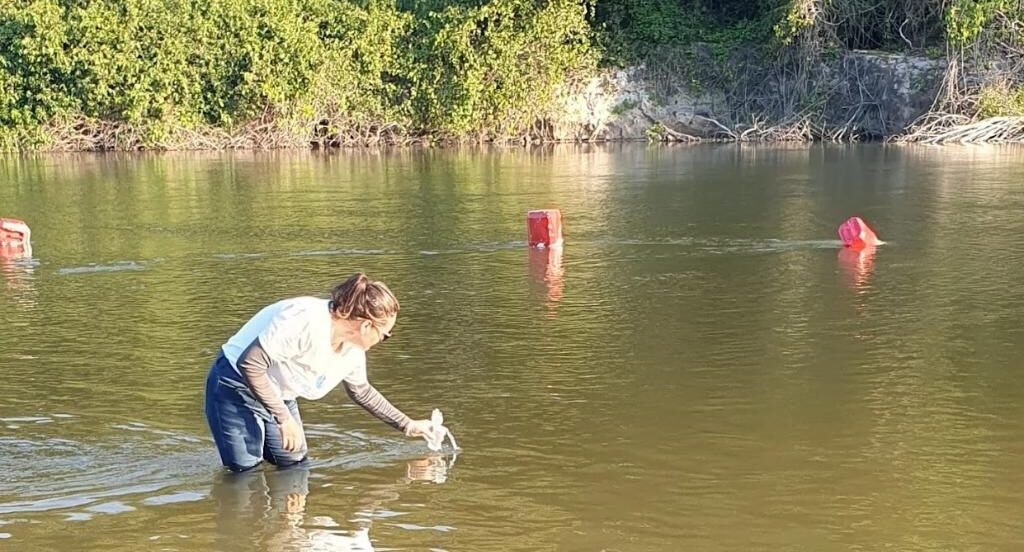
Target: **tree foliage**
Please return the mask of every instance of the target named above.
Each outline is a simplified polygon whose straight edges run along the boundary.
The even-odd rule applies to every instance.
[[[572,0],[498,0],[491,2],[397,2],[393,0],[6,0],[0,3],[0,125],[7,138],[22,143],[41,128],[65,120],[112,121],[143,129],[140,146],[161,142],[172,129],[216,127],[231,130],[262,117],[297,123],[299,133],[308,132],[316,121],[367,126],[395,124],[412,132],[514,134],[546,114],[554,99],[554,91],[572,75],[585,73],[595,62],[585,4]]]
[[[557,92],[576,79],[591,75],[599,60],[608,65],[649,64],[671,68],[664,51],[692,52],[696,44],[716,54],[715,63],[725,65],[729,52],[757,50],[767,57],[812,45],[817,54],[844,49],[931,50],[967,50],[986,44],[1020,47],[1024,6],[1017,0],[87,0],[0,0],[0,147],[25,148],[59,140],[56,128],[71,136],[113,130],[130,136],[115,144],[130,147],[174,146],[175,137],[215,131],[229,134],[245,128],[275,129],[287,144],[323,140],[349,132],[379,133],[392,127],[407,135],[486,139],[517,136],[553,114]]]

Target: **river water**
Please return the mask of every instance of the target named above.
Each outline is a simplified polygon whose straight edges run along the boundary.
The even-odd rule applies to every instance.
[[[0,259],[0,550],[246,550],[645,551],[1018,550],[1024,539],[1024,384],[1019,371],[1024,345],[1024,151],[1010,148],[631,146],[591,148],[259,154],[75,155],[0,158],[0,215],[27,220],[34,231],[31,257]],[[257,309],[284,296],[320,294],[357,269],[389,283],[403,305],[393,339],[369,352],[370,380],[396,404],[417,418],[439,406],[463,450],[436,454],[373,419],[337,391],[320,401],[301,403],[314,463],[309,470],[262,470],[235,478],[222,473],[202,416],[203,381],[218,347]],[[525,245],[525,212],[551,206],[563,210],[566,243],[562,250],[531,251]],[[864,217],[887,244],[860,254],[841,249],[834,229],[852,214]]]

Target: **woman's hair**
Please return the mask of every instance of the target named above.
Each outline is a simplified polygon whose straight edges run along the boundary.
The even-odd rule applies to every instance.
[[[370,280],[364,273],[360,272],[352,275],[346,280],[332,289],[329,307],[334,315],[344,319],[366,319],[380,323],[397,314],[399,310],[399,304],[397,299],[390,289],[382,282]]]

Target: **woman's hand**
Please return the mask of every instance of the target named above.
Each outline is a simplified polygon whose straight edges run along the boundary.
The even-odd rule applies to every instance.
[[[290,417],[279,424],[282,440],[283,447],[286,451],[293,452],[300,450],[305,446],[305,441],[304,432],[301,425],[293,418]]]
[[[419,437],[431,433],[433,427],[431,420],[427,419],[421,420],[411,420],[405,428],[405,435],[409,437]]]

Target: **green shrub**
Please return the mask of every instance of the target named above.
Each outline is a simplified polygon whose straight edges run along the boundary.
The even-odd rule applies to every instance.
[[[322,119],[364,127],[396,122],[411,132],[517,134],[546,113],[560,84],[593,66],[594,57],[586,15],[587,5],[574,0],[499,0],[459,4],[422,2],[317,0],[10,0],[0,6],[0,145],[31,146],[46,138],[38,131],[61,121],[107,121],[125,124],[141,132],[143,145],[160,142],[175,129],[221,128],[229,132],[254,120],[272,119],[279,128],[293,127],[298,134],[311,132],[310,122]]]

